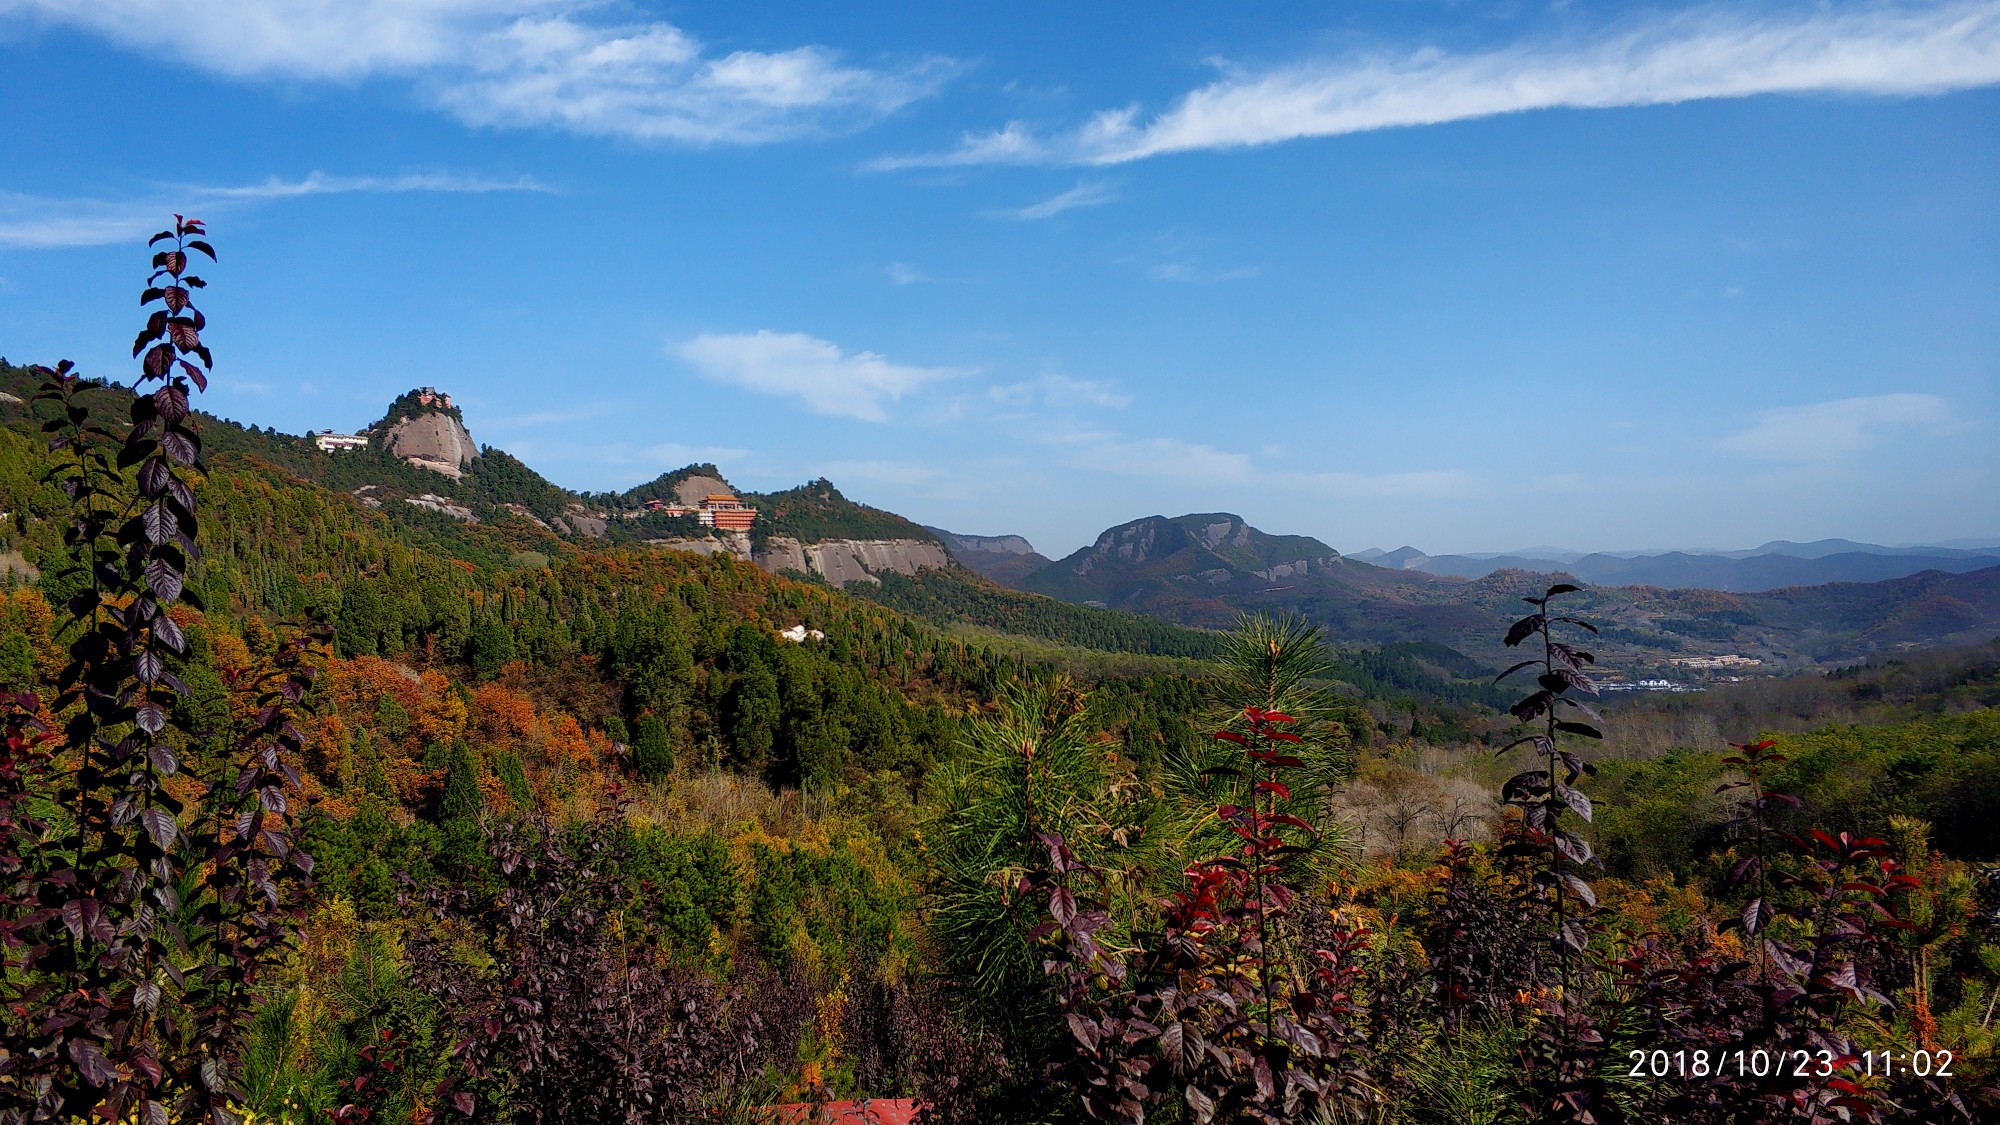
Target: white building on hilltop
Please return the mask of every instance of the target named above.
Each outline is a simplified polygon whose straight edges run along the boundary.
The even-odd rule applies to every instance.
[[[367,434],[343,434],[328,430],[313,434],[312,439],[316,447],[322,451],[329,453],[362,449],[367,446],[369,439]]]

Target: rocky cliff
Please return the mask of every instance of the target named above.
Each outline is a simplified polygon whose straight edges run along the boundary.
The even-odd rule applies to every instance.
[[[793,569],[818,574],[834,586],[844,586],[851,582],[880,583],[879,573],[912,575],[924,570],[944,568],[952,561],[939,543],[913,539],[873,540],[842,539],[802,545],[795,539],[772,537],[759,564],[768,570]],[[795,564],[801,557],[807,566],[801,568]]]
[[[456,480],[480,453],[467,429],[455,416],[440,412],[427,412],[404,417],[393,424],[383,436],[386,446],[392,454],[408,462],[443,474]]]
[[[925,527],[943,542],[952,559],[988,579],[1002,585],[1017,587],[1029,576],[1049,565],[1051,560],[1035,550],[1031,543],[1019,535],[985,536],[960,534],[934,527]]]
[[[686,477],[674,486],[675,501],[681,506],[695,507],[710,495],[734,494],[734,488],[720,477],[703,474]]]
[[[737,532],[710,537],[647,540],[651,546],[708,555],[727,554],[744,561],[752,561],[771,574],[787,571],[820,576],[836,587],[855,582],[879,584],[881,573],[913,575],[921,571],[948,567],[952,562],[940,544],[932,541],[909,539],[883,540],[842,539],[806,544],[793,537],[771,536],[761,548],[754,549],[749,534]]]

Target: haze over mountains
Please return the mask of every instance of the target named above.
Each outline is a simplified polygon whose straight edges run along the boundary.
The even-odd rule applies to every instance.
[[[1829,539],[1806,543],[1775,541],[1747,550],[1720,551],[1600,552],[1586,554],[1553,548],[1533,548],[1511,553],[1427,555],[1408,545],[1389,552],[1374,547],[1348,557],[1382,566],[1464,578],[1478,578],[1505,569],[1568,574],[1593,584],[1701,588],[1735,592],[1755,592],[1831,582],[1872,582],[1935,570],[1958,574],[2000,564],[2000,541],[1962,540],[1963,546],[1927,545],[1896,547]]]

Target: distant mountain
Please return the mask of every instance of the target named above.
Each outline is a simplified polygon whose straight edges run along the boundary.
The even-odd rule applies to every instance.
[[[1725,568],[1754,577],[1755,567],[1818,567],[1828,573],[1847,573],[1874,564],[1892,569],[1908,565],[1911,558],[1847,553],[1811,560],[1772,555],[1740,560],[1680,553],[1634,560],[1599,554],[1564,569],[1539,560],[1450,560],[1482,567],[1476,578],[1434,573],[1417,566],[1378,565],[1404,552],[1374,552],[1377,563],[1342,556],[1314,538],[1267,534],[1226,513],[1140,519],[1107,530],[1091,545],[1030,575],[1024,588],[1068,600],[1145,613],[1174,623],[1210,628],[1225,627],[1242,612],[1298,613],[1326,627],[1334,640],[1370,644],[1437,642],[1482,659],[1504,659],[1497,639],[1520,609],[1519,601],[1564,574],[1591,584],[1576,606],[1604,626],[1600,650],[1619,665],[1656,667],[1674,658],[1733,655],[1785,666],[1854,659],[1885,648],[1989,640],[2000,633],[2000,558],[1975,571],[1962,560],[1924,573],[1736,593],[1656,583],[1617,585],[1578,572],[1650,565]]]
[[[1956,547],[1944,544],[1894,547],[1835,538],[1803,543],[1787,541],[1772,541],[1750,550],[1712,553],[1731,558],[1749,558],[1762,555],[1774,554],[1806,559],[1817,559],[1846,554],[1865,554],[1898,557],[1934,558],[1967,557],[1994,557],[2000,554],[1994,541],[1987,541],[1984,549],[1973,547]]]
[[[1873,582],[1935,570],[1958,574],[2000,564],[2000,551],[1937,547],[1895,548],[1835,539],[1809,543],[1771,542],[1753,550],[1724,552],[1600,553],[1563,558],[1528,554],[1462,554],[1429,556],[1406,546],[1390,553],[1372,549],[1349,557],[1429,574],[1476,579],[1508,568],[1546,574],[1565,573],[1594,584],[1716,590],[1744,593],[1831,582]]]
[[[993,582],[1018,588],[1027,577],[1049,565],[1051,560],[1035,550],[1028,540],[1018,535],[984,536],[959,534],[935,527],[924,528],[942,541],[953,560]]]
[[[1311,537],[1271,535],[1254,528],[1232,513],[1206,513],[1170,518],[1152,515],[1102,532],[1095,543],[1028,576],[1023,588],[1073,601],[1118,606],[1145,600],[1158,592],[1177,591],[1205,597],[1228,588],[1272,585],[1312,572],[1314,568],[1367,565],[1347,563],[1334,549]],[[1394,572],[1371,566],[1370,571]]]

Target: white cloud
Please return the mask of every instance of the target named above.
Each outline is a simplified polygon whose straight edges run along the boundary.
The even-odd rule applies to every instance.
[[[1470,54],[1433,49],[1357,54],[1254,72],[1239,72],[1184,95],[1174,107],[1148,120],[1136,105],[1105,111],[1071,131],[1040,137],[1018,121],[994,132],[967,136],[949,153],[878,160],[874,167],[1036,163],[1115,164],[1173,152],[1229,148],[1398,127],[1426,125],[1542,109],[1638,106],[1772,94],[1924,95],[2000,83],[2000,6],[1989,0],[1949,0],[1938,3],[1822,7],[1762,17],[1724,5],[1658,18],[1586,41],[1530,43]]]
[[[899,262],[891,262],[884,269],[892,284],[900,286],[935,283],[937,279],[933,276],[905,263]]]
[[[132,49],[176,58],[213,72],[241,79],[290,78],[341,83],[386,76],[411,80],[422,97],[475,126],[552,127],[587,134],[694,143],[758,143],[825,132],[865,123],[932,93],[954,68],[935,58],[893,72],[846,66],[828,49],[810,45],[777,52],[739,51],[718,56],[671,23],[613,24],[586,17],[605,6],[595,0],[202,0],[0,0],[0,14],[24,14],[90,30]]]
[[[988,388],[988,397],[995,403],[1014,408],[1038,406],[1059,410],[1081,407],[1124,408],[1132,402],[1131,396],[1118,392],[1109,382],[1079,379],[1059,374],[1050,374],[1031,380],[1009,384],[997,384]]]
[[[322,194],[432,192],[460,193],[527,192],[548,193],[554,190],[531,177],[523,177],[507,180],[443,173],[422,173],[388,177],[333,176],[316,171],[301,179],[287,182],[274,176],[260,183],[235,187],[186,187],[198,198],[229,199],[259,199],[292,198]]]
[[[993,213],[999,216],[1030,221],[1044,219],[1073,209],[1097,206],[1112,202],[1117,198],[1115,190],[1105,181],[1085,181],[1072,188],[1038,203],[1016,209],[1010,209]]]
[[[1275,469],[1260,465],[1248,454],[1171,437],[1132,437],[1112,431],[1075,429],[1046,425],[1020,431],[1022,440],[1052,449],[1051,460],[1069,469],[1097,472],[1195,489],[1228,488],[1317,497],[1365,498],[1450,499],[1476,495],[1483,489],[1480,480],[1471,474],[1454,470],[1417,470],[1376,474],[1335,471],[1302,471]]]
[[[961,373],[954,368],[898,365],[873,352],[844,353],[836,344],[800,333],[780,333],[764,329],[754,333],[702,335],[674,346],[671,350],[706,378],[771,396],[797,398],[816,413],[879,421],[886,420],[885,406],[926,385]]]
[[[1935,395],[1916,393],[1887,394],[1766,410],[1754,424],[1718,443],[1726,451],[1749,457],[1798,462],[1826,461],[1859,453],[1901,436],[1943,434],[1957,427],[1946,402]]]
[[[331,176],[317,171],[299,180],[268,179],[260,183],[236,186],[179,185],[150,200],[57,199],[0,192],[0,246],[47,248],[105,245],[142,239],[166,225],[175,211],[208,217],[218,209],[247,202],[329,194],[431,192],[470,193],[509,192],[546,192],[552,189],[532,179],[498,180],[439,173],[378,177]]]

